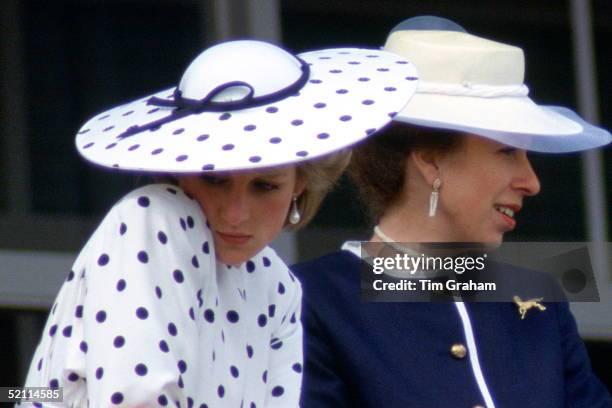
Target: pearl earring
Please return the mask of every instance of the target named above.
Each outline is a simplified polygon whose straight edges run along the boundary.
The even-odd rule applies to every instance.
[[[441,185],[441,181],[438,177],[433,181],[432,191],[430,195],[429,206],[429,214],[428,212],[429,217],[434,217],[436,213],[439,195],[439,189]]]
[[[297,196],[294,195],[293,197],[289,218],[289,223],[293,225],[295,225],[299,223],[301,219],[301,216],[298,209],[297,202]]]

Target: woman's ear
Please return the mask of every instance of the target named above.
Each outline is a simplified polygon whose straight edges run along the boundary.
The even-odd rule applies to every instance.
[[[432,185],[435,179],[440,177],[440,172],[439,164],[440,157],[440,153],[429,149],[416,149],[410,152],[410,158],[415,169],[420,173],[424,180],[428,185]]]

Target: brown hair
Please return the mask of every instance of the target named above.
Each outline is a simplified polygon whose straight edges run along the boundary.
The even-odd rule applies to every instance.
[[[399,200],[403,193],[406,176],[406,160],[410,152],[419,149],[437,151],[446,153],[458,148],[463,140],[458,133],[440,129],[426,128],[397,122],[393,122],[386,130],[354,148],[351,162],[349,166],[349,175],[358,187],[360,198],[374,222],[378,222],[388,209]]]

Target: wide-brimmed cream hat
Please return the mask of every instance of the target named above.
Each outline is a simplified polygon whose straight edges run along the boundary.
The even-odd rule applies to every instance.
[[[417,74],[413,64],[393,53],[377,50],[347,48],[312,51],[295,56],[276,46],[260,41],[242,40],[222,43],[205,50],[189,65],[178,85],[113,108],[97,115],[86,122],[78,132],[76,142],[78,150],[87,160],[102,166],[127,170],[180,173],[250,169],[290,164],[328,154],[350,146],[385,126],[406,104],[416,90]]]
[[[395,117],[396,121],[422,126],[454,130],[479,135],[519,148],[543,152],[567,152],[584,150],[604,145],[611,141],[610,132],[587,123],[568,108],[538,105],[528,97],[529,91],[524,83],[525,63],[523,49],[466,33],[461,27],[445,19],[427,16],[407,20],[399,24],[388,36],[384,49],[408,59],[417,67],[420,77],[417,92],[406,107]]]

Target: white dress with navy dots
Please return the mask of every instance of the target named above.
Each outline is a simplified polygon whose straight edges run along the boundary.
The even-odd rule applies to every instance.
[[[238,268],[216,262],[211,234],[199,205],[174,186],[157,184],[141,188],[129,194],[113,207],[80,254],[66,280],[53,307],[28,374],[27,386],[63,386],[63,404],[45,403],[41,406],[108,407],[247,407],[298,407],[302,367],[302,329],[300,323],[301,288],[286,266],[269,247]]]

